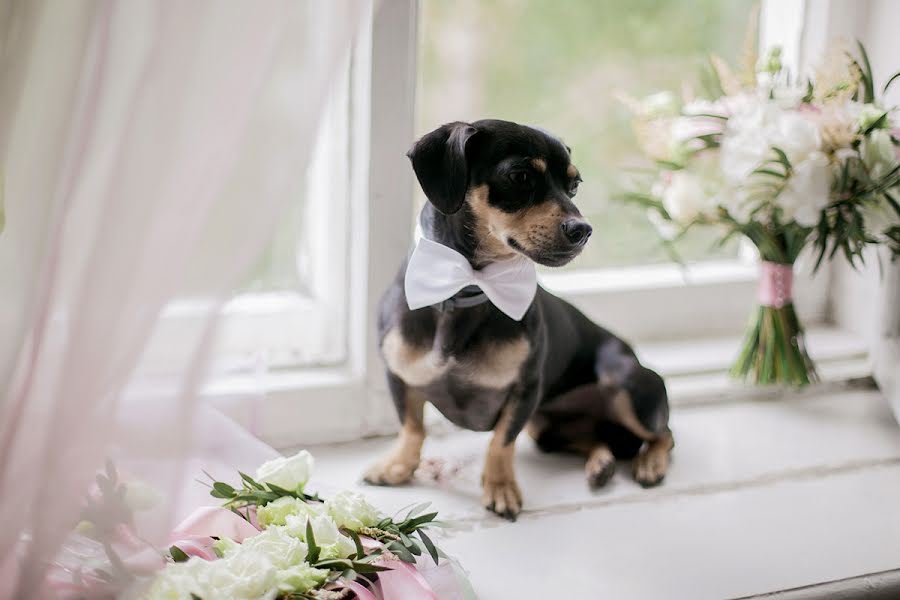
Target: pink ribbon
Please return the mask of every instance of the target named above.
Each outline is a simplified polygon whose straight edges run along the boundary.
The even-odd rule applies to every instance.
[[[228,537],[240,543],[245,539],[257,535],[260,531],[246,520],[231,511],[221,507],[211,507],[207,506],[198,508],[176,527],[170,536],[171,540],[200,538],[205,537]]]
[[[760,275],[758,291],[758,299],[761,305],[769,307],[780,308],[792,302],[793,265],[762,261],[760,267]]]

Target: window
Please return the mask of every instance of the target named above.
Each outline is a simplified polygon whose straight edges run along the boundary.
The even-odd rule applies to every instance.
[[[705,239],[683,249],[687,258],[704,258],[683,268],[667,262],[642,215],[631,213],[608,199],[615,173],[633,147],[624,114],[609,94],[615,83],[636,94],[673,86],[696,71],[709,47],[731,59],[740,48],[752,2],[632,2],[559,2],[395,0],[378,4],[363,29],[332,99],[306,192],[282,224],[270,249],[239,296],[226,307],[218,374],[206,392],[223,410],[275,447],[347,439],[396,429],[397,421],[387,390],[374,332],[378,301],[410,249],[416,204],[422,202],[405,154],[416,136],[448,120],[494,116],[544,125],[565,135],[588,182],[578,198],[597,231],[583,260],[565,269],[541,272],[542,284],[580,306],[589,316],[634,341],[739,333],[755,300],[756,266],[734,246],[708,261]],[[800,309],[809,325],[824,312],[823,276],[798,290]],[[769,38],[799,39],[800,28],[783,27]],[[654,33],[637,35],[643,23]]]
[[[595,229],[595,235],[571,268],[595,268],[671,262],[658,236],[640,209],[622,204],[611,198],[621,183],[623,168],[643,166],[630,126],[630,117],[617,92],[639,97],[663,90],[677,90],[706,66],[711,52],[733,62],[740,55],[757,0],[682,0],[663,2],[620,0],[597,2],[593,0],[553,1],[472,0],[461,2],[422,1],[418,131],[420,135],[447,121],[497,118],[539,125],[561,136],[573,150],[573,158],[586,182],[581,187],[577,204]],[[679,244],[679,253],[686,261],[737,257],[737,244],[716,249],[713,235],[693,235]]]

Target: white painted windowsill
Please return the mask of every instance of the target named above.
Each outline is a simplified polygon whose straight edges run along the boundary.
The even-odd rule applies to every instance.
[[[573,597],[630,599],[657,598],[702,600],[756,595],[900,568],[900,429],[878,390],[848,388],[833,381],[801,393],[778,391],[734,395],[733,384],[727,384],[704,401],[692,402],[682,394],[681,379],[699,376],[687,366],[708,360],[708,375],[720,376],[716,362],[729,362],[728,342],[719,340],[680,345],[675,355],[660,344],[639,347],[644,360],[667,372],[673,391],[671,423],[676,441],[671,468],[663,486],[644,490],[632,481],[628,464],[622,464],[606,489],[589,491],[583,477],[583,460],[574,456],[542,454],[525,434],[518,440],[515,463],[524,498],[524,511],[516,524],[501,520],[480,508],[480,472],[489,434],[460,431],[445,425],[431,428],[421,467],[412,485],[396,488],[369,487],[358,483],[363,469],[391,446],[389,437],[311,447],[317,459],[315,488],[325,493],[349,487],[360,490],[388,512],[417,501],[430,501],[454,526],[439,536],[443,549],[461,559],[482,599]],[[822,330],[810,334],[823,372],[863,376],[865,357],[862,347],[841,332]]]

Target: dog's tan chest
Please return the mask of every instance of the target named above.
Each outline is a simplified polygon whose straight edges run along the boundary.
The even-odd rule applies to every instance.
[[[383,356],[388,368],[410,386],[421,387],[434,383],[443,377],[452,376],[477,386],[490,389],[504,389],[513,383],[518,377],[521,369],[530,352],[530,344],[524,336],[506,341],[486,341],[476,345],[461,356],[443,356],[430,345],[414,346],[404,339],[399,329],[395,327],[386,334],[381,347]]]

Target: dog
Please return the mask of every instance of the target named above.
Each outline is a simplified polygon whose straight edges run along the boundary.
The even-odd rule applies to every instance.
[[[657,373],[641,365],[630,345],[594,323],[572,305],[539,287],[521,321],[511,318],[490,302],[466,303],[479,289],[464,289],[451,299],[456,306],[439,305],[410,309],[405,295],[406,263],[381,299],[378,328],[380,351],[385,363],[388,386],[403,426],[391,452],[363,475],[369,484],[397,485],[409,482],[418,466],[425,433],[422,410],[428,401],[453,423],[468,430],[493,431],[482,473],[483,506],[513,521],[522,509],[522,496],[513,467],[514,444],[519,433],[525,428],[542,451],[578,453],[586,457],[585,475],[592,489],[605,485],[614,473],[616,459],[633,459],[633,478],[644,487],[658,485],[665,477],[674,440],[668,425],[669,412],[665,383]],[[498,262],[524,256],[535,263],[553,267],[565,265],[580,253],[593,231],[572,201],[582,178],[570,159],[571,150],[554,136],[542,130],[502,120],[447,123],[418,140],[407,154],[428,201],[418,220],[425,237],[461,254],[476,272]]]

